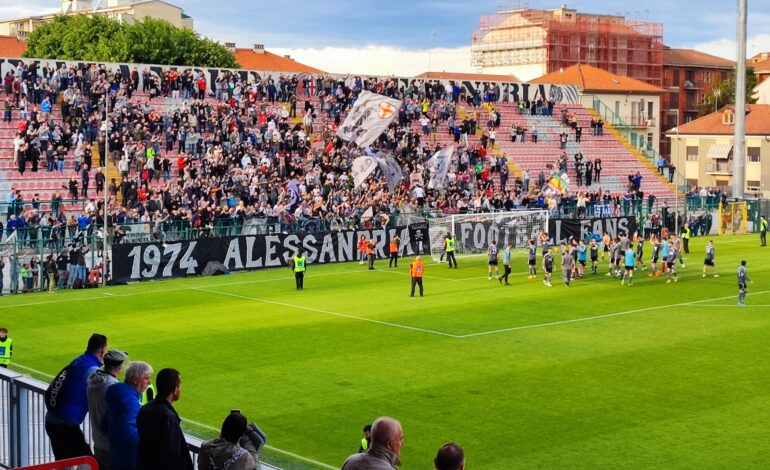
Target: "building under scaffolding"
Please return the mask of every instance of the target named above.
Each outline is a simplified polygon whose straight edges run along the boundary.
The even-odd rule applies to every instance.
[[[479,67],[483,73],[507,73],[528,80],[577,64],[589,64],[619,75],[629,76],[659,87],[663,85],[663,24],[628,20],[622,16],[586,14],[563,6],[555,10],[516,9],[500,11],[496,14],[481,17],[479,30],[472,34],[472,66]]]

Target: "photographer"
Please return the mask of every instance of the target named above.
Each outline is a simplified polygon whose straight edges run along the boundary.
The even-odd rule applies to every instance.
[[[259,469],[258,452],[265,440],[264,436],[255,425],[247,425],[247,418],[238,411],[233,411],[223,422],[220,438],[214,439],[203,443],[198,458],[198,470],[255,470]]]

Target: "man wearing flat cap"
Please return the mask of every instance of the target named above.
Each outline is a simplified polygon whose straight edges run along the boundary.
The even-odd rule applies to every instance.
[[[99,468],[103,470],[110,470],[109,445],[109,438],[103,430],[101,424],[107,408],[105,395],[108,387],[113,384],[118,383],[118,377],[123,369],[124,365],[128,358],[128,354],[120,350],[112,349],[105,354],[103,367],[92,374],[87,381],[88,406],[94,447],[94,454],[99,464]]]

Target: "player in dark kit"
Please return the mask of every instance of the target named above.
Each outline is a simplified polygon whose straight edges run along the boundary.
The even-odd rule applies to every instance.
[[[746,261],[743,259],[737,273],[739,290],[738,301],[738,306],[745,306],[745,298],[747,294],[747,282],[752,282],[749,278],[746,271]]]
[[[705,256],[702,276],[704,279],[707,275],[707,267],[711,267],[713,271],[713,277],[719,277],[715,264],[715,249],[714,245],[713,240],[709,240],[708,244],[706,245],[705,252]]]
[[[666,265],[668,272],[668,278],[666,283],[671,283],[672,281],[676,283],[678,281],[677,276],[676,265],[679,258],[679,252],[677,246],[673,242],[669,248],[669,253],[666,261]]]
[[[652,277],[657,277],[661,274],[658,270],[657,265],[659,259],[661,247],[661,243],[655,234],[652,234],[650,238],[653,247],[652,250],[652,256],[650,266],[651,264],[652,272],[647,276]]]
[[[597,270],[599,255],[599,246],[595,239],[591,239],[589,246],[589,251],[591,263],[591,267],[592,275],[597,275]]]
[[[637,232],[634,237],[634,239],[637,243],[636,252],[636,260],[637,264],[641,270],[645,270],[647,267],[643,260],[644,252],[644,243],[645,241],[642,235],[641,237]]]
[[[542,259],[544,274],[544,284],[549,287],[552,287],[551,281],[553,269],[553,264],[554,258],[553,254],[549,251],[545,252],[543,256],[543,261]]]
[[[534,239],[530,239],[527,246],[528,252],[529,279],[536,279],[536,251],[537,247]]]

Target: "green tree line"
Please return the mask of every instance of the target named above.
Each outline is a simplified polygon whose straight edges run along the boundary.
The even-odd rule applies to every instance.
[[[178,28],[164,20],[148,18],[128,24],[99,15],[75,15],[67,16],[59,15],[50,23],[40,26],[30,34],[24,56],[33,58],[111,62],[120,62],[209,67],[239,68],[234,56],[229,50],[222,45],[187,28]]]

